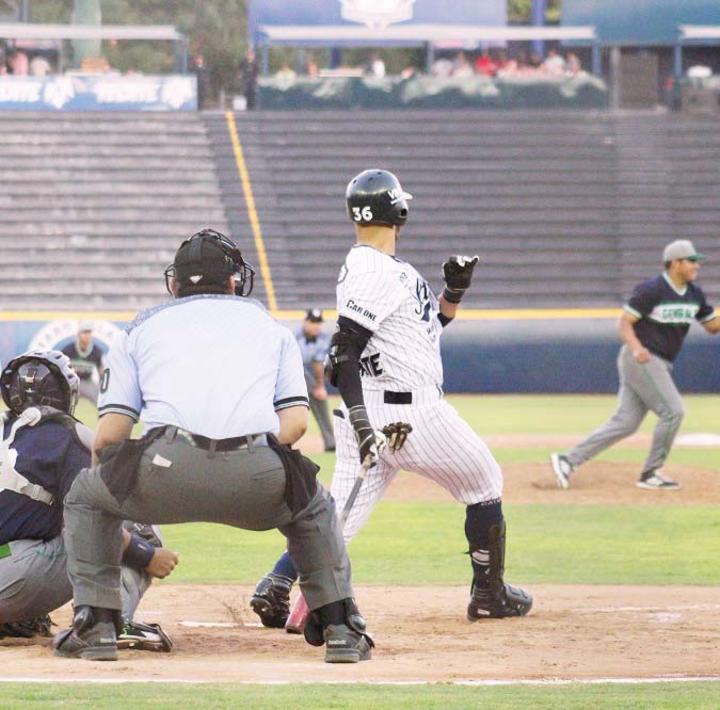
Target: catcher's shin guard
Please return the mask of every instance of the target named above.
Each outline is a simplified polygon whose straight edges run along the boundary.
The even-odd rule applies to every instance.
[[[269,573],[260,580],[250,601],[251,608],[260,618],[263,625],[272,628],[284,628],[290,612],[289,601],[293,580],[282,575]]]
[[[486,580],[474,580],[471,589],[471,598],[467,610],[467,618],[471,621],[476,621],[483,618],[497,618],[526,615],[532,607],[533,599],[531,595],[519,587],[515,587],[504,582],[505,542],[506,538],[505,533],[506,528],[504,520],[498,524],[491,526],[489,530],[489,565]]]
[[[82,605],[76,608],[71,628],[58,633],[53,640],[54,652],[56,656],[103,661],[117,661],[117,635],[123,627],[119,611]]]
[[[174,646],[172,641],[159,624],[155,623],[149,624],[140,623],[135,621],[126,621],[121,632],[117,638],[117,645],[118,649],[122,649],[145,650],[159,652],[170,652]]]

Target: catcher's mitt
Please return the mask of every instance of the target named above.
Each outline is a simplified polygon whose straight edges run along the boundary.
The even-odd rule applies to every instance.
[[[409,423],[403,422],[394,422],[386,425],[382,430],[387,440],[388,449],[393,453],[399,451],[404,445],[408,435],[412,431],[412,427]]]

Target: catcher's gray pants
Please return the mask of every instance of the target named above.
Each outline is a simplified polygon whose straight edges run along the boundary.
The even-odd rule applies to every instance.
[[[293,516],[285,501],[286,476],[278,456],[268,446],[255,444],[248,448],[222,453],[203,450],[168,432],[148,446],[140,461],[136,482],[125,502],[119,503],[109,490],[96,469],[85,469],[78,475],[65,499],[65,542],[68,553],[68,573],[73,586],[75,604],[120,609],[120,525],[122,519],[169,524],[200,521],[222,523],[249,530],[279,529],[288,539],[288,549],[298,568],[301,588],[311,610],[353,596],[350,580],[350,567],[333,500],[322,485],[305,509]]]
[[[324,447],[326,451],[335,449],[335,442],[333,430],[333,425],[330,416],[327,398],[323,400],[318,399],[309,394],[309,401],[310,409],[318,424],[324,443]]]
[[[630,349],[625,345],[617,358],[620,382],[618,407],[613,417],[568,453],[568,459],[574,467],[581,465],[618,441],[634,433],[642,422],[648,410],[653,411],[659,418],[653,434],[651,449],[643,467],[643,472],[661,468],[670,451],[672,444],[681,424],[684,413],[681,396],[672,378],[672,364],[653,354],[649,363],[637,364]]]
[[[11,555],[0,560],[0,623],[26,621],[51,613],[72,599],[72,589],[67,572],[67,559],[62,534],[47,542],[39,540],[21,540],[10,543]],[[122,566],[122,611],[125,618],[132,619],[141,598],[151,583],[151,576]]]

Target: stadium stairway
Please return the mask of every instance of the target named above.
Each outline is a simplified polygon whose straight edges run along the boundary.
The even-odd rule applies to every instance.
[[[30,113],[0,112],[0,302],[3,310],[54,309],[110,309],[135,310],[166,299],[163,273],[181,240],[207,225],[224,231],[228,228],[214,165],[214,158],[203,122],[196,113]]]

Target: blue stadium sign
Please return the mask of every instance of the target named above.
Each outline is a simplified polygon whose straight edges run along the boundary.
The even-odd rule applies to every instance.
[[[506,0],[457,0],[447,3],[441,3],[436,0],[295,0],[291,2],[284,0],[251,0],[249,16],[249,30],[251,38],[257,40],[261,26],[300,26],[315,27],[345,25],[363,26],[380,29],[400,23],[407,25],[462,25],[503,26],[507,23]]]
[[[184,111],[197,109],[197,89],[195,76],[122,76],[108,75],[86,76],[61,75],[44,77],[18,76],[0,76],[0,110],[95,111],[144,110]]]

